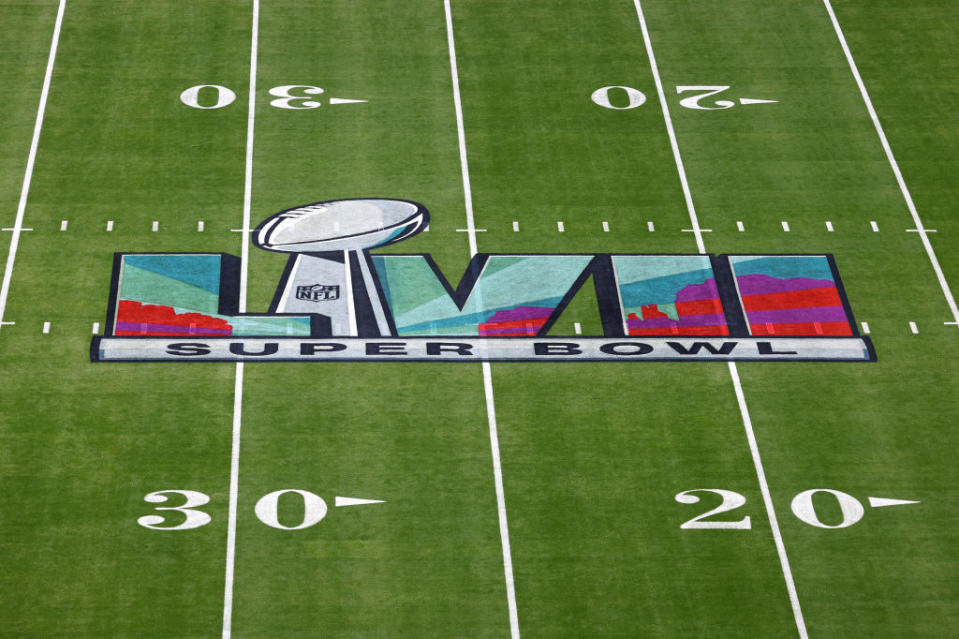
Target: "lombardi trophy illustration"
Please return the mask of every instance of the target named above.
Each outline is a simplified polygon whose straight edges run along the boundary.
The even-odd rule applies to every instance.
[[[255,230],[253,241],[256,246],[267,250],[292,254],[270,313],[293,314],[313,313],[329,317],[332,336],[389,336],[392,331],[369,263],[368,250],[398,242],[417,234],[427,226],[430,215],[425,207],[415,202],[396,199],[369,198],[336,200],[314,203],[279,212],[264,220]],[[371,317],[373,322],[363,320]]]

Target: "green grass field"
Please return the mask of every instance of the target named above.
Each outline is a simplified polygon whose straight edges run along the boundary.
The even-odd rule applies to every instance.
[[[959,637],[958,320],[947,288],[959,281],[959,118],[959,9],[946,0],[835,0],[833,8],[857,66],[942,272],[940,282],[823,1],[502,0],[263,0],[256,21],[252,1],[178,2],[0,0],[0,263],[6,266],[0,318],[0,637],[691,637]],[[877,362],[493,363],[488,387],[481,363],[249,363],[209,363],[91,363],[90,339],[104,331],[114,252],[243,252],[245,207],[252,227],[273,213],[309,202],[371,196],[416,200],[431,210],[430,231],[380,253],[430,253],[454,284],[469,263],[471,238],[482,253],[697,253],[697,235],[711,254],[833,254],[857,322],[867,323]],[[326,500],[327,517],[298,531],[269,526],[253,509],[265,494],[305,490]],[[247,308],[266,313],[284,268],[284,255],[249,248]],[[552,334],[602,333],[595,302],[587,292],[565,311]],[[196,491],[210,523],[183,531],[182,496],[152,504],[143,498],[157,491]],[[321,86],[320,108],[278,109],[269,90],[287,85]],[[707,521],[750,523],[737,529],[680,528],[724,501],[717,490],[739,493],[746,503]],[[192,108],[179,96],[198,84],[226,87],[236,100],[219,108]],[[308,515],[302,499],[286,494],[277,507],[278,522],[293,528]],[[641,91],[646,103],[631,109],[625,89],[610,90],[610,109],[590,97],[609,85]],[[459,91],[470,191],[466,194],[454,94]],[[32,145],[47,68],[53,62],[38,144]],[[685,178],[703,233],[694,234],[681,180]],[[814,526],[793,499],[814,488],[812,502]],[[380,504],[336,508],[335,497],[383,500]],[[205,88],[196,104],[211,106],[228,93]],[[893,507],[871,506],[871,497],[920,502]],[[656,64],[653,68],[636,8],[641,6]],[[255,32],[255,110],[248,109]],[[161,531],[137,523],[150,515],[164,517]],[[676,495],[695,488],[698,504],[678,503]],[[654,74],[660,74],[670,121],[661,107]],[[451,73],[450,36],[455,40],[457,84]],[[670,126],[685,170],[676,168]],[[737,401],[736,373],[748,412]],[[710,87],[723,91],[690,103]]]

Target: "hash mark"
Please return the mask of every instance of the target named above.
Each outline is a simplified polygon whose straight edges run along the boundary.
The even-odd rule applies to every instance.
[[[100,323],[98,322],[93,322],[92,327],[92,334],[96,335],[97,334],[99,333],[100,329]]]
[[[879,228],[877,222],[875,221],[870,221],[870,225],[872,229],[873,232],[879,232]]]
[[[565,232],[565,230],[564,223],[561,221],[557,221],[557,224],[558,232]]]
[[[740,232],[744,232],[745,231],[744,224],[742,221],[737,221],[736,223],[738,231]]]
[[[869,326],[867,322],[863,321],[861,324],[863,334],[867,335],[870,334],[870,330]]]
[[[50,331],[51,322],[48,321],[43,323],[42,333],[47,335]]]
[[[106,227],[106,231],[109,232],[113,231],[114,223],[111,219],[109,222],[108,220]]]
[[[790,232],[790,227],[788,222],[786,221],[782,221],[781,223],[783,231],[786,232]]]
[[[654,222],[650,221],[647,222],[647,227],[649,232],[654,232],[655,230]]]
[[[204,221],[200,220],[197,224],[197,231],[199,232],[203,232],[205,228],[205,224]]]
[[[909,325],[910,331],[914,334],[918,334],[919,332],[916,322],[910,320]]]
[[[602,224],[603,231],[608,233],[609,231],[609,224],[607,221],[603,221]]]
[[[826,228],[828,232],[834,232],[834,228],[832,222],[830,221],[826,221],[825,224]]]
[[[153,221],[151,230],[154,232],[158,231],[159,227],[159,222],[157,221]]]
[[[519,222],[517,221],[513,221],[512,224],[512,230],[515,232],[519,232]]]
[[[578,335],[582,334],[582,330],[581,325],[579,322],[575,322],[574,325],[574,333]]]
[[[60,231],[66,231],[68,227],[68,221],[66,220],[62,220],[61,223],[60,227]]]

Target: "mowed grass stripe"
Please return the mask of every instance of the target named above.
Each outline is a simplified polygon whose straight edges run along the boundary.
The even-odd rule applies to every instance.
[[[742,386],[736,362],[728,362],[728,368],[746,435],[760,490],[774,540],[797,630],[801,639],[806,639],[808,636],[799,598],[766,476],[745,395]],[[706,252],[687,177],[672,121],[668,104],[646,21],[640,0],[634,0],[635,6],[667,130],[679,178],[681,182],[691,228],[695,235],[696,243],[701,255]],[[788,223],[782,222],[783,230],[788,231]]]
[[[246,366],[233,632],[255,636],[455,636],[500,637],[510,631],[480,366],[362,364]],[[463,210],[443,3],[282,3],[265,5],[261,17],[259,86],[302,83],[322,87],[321,108],[299,112],[272,108],[265,94],[258,103],[254,176],[253,225],[276,211],[316,201],[350,197],[395,197],[424,202],[432,212],[431,230],[405,242],[396,251],[429,252],[457,279],[467,264],[467,238],[461,233]],[[264,526],[252,513],[258,497],[286,487],[313,491],[331,506],[323,522],[302,531],[282,531]],[[251,251],[249,310],[267,309],[285,262],[284,255]],[[386,500],[382,505],[333,508],[335,496]],[[350,37],[334,39],[315,38],[317,25]],[[294,522],[301,512],[281,501],[282,519]],[[330,104],[332,97],[369,100],[358,104]]]
[[[677,111],[676,124],[692,182],[701,185],[697,202],[701,217],[714,229],[711,247],[732,252],[833,252],[858,320],[868,321],[880,361],[874,364],[842,366],[812,363],[782,366],[744,364],[739,366],[802,601],[810,636],[941,636],[955,626],[955,614],[942,597],[947,569],[954,557],[955,533],[941,496],[953,493],[956,477],[947,454],[952,436],[947,425],[957,405],[946,381],[954,376],[955,342],[942,324],[946,306],[921,244],[904,231],[911,221],[823,6],[776,8],[747,1],[719,9],[700,2],[680,9],[660,3],[645,4],[652,23],[664,79],[692,84],[687,78],[732,85],[739,95],[763,95],[780,99],[779,104],[712,112]],[[825,531],[802,522],[786,507],[797,493],[814,487],[845,491],[865,504],[867,495],[920,499],[928,510],[867,509],[862,521],[848,528]],[[827,496],[814,502],[824,522],[840,522],[837,502]],[[907,322],[941,327],[932,333],[910,334]],[[733,230],[734,220],[745,220],[746,233]],[[777,222],[789,219],[792,231],[784,234]],[[823,219],[834,221],[835,233],[823,230]],[[881,233],[870,230],[869,220],[877,220]],[[867,30],[879,24],[867,20],[858,29]],[[856,60],[871,58],[866,46]]]
[[[770,635],[793,626],[774,549],[767,536],[754,531],[706,537],[681,531],[678,526],[693,515],[672,499],[681,490],[721,483],[756,486],[727,370],[687,365],[495,365],[496,393],[520,618],[525,633],[564,636],[635,634],[686,635],[707,632],[719,636],[739,634],[744,624],[757,634]],[[692,237],[677,231],[690,226],[659,110],[650,106],[627,112],[606,111],[588,99],[601,85],[652,86],[644,51],[631,4],[582,7],[574,2],[521,8],[479,3],[453,3],[477,226],[509,229],[509,220],[522,219],[523,236],[487,233],[479,237],[482,251],[524,243],[525,252],[696,252]],[[732,565],[757,577],[745,588],[731,591],[717,585],[735,577],[721,569],[706,576],[696,566]],[[753,613],[748,621],[734,614],[718,624],[716,610],[746,611]],[[676,233],[648,235],[648,218]],[[764,526],[761,503],[748,511],[757,527]],[[620,232],[604,234],[600,222],[612,218]],[[694,614],[686,606],[694,598],[702,604]],[[556,233],[556,219],[565,221],[566,233]],[[707,397],[709,417],[698,409]],[[526,228],[554,229],[526,235]]]
[[[4,629],[19,636],[210,636],[220,632],[227,485],[231,367],[104,366],[89,363],[91,321],[104,321],[114,251],[226,250],[236,242],[228,233],[196,240],[193,235],[149,231],[153,220],[161,219],[174,230],[181,215],[195,224],[198,209],[237,208],[243,161],[229,147],[242,138],[242,122],[227,111],[207,115],[202,125],[176,97],[201,74],[231,85],[231,31],[246,27],[215,7],[193,6],[171,13],[168,6],[110,2],[68,6],[29,202],[29,223],[38,229],[21,243],[7,313],[35,330],[5,333],[0,369],[5,389],[0,417],[0,481],[9,493],[0,522]],[[204,509],[214,518],[208,526],[182,533],[153,531],[137,525],[138,517],[158,513],[142,499],[149,492],[173,488],[202,491],[213,499]],[[118,221],[113,234],[102,231],[106,219]],[[72,220],[68,232],[58,232],[61,219]],[[40,327],[49,320],[51,333],[43,336]],[[41,38],[49,43],[49,21]]]

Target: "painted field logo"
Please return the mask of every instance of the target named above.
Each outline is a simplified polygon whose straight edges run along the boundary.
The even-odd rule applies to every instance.
[[[93,340],[91,354],[93,361],[387,361],[469,361],[806,360],[875,361],[871,342],[858,334],[832,255],[483,254],[474,256],[454,288],[428,254],[371,254],[369,250],[398,242],[419,233],[428,223],[428,210],[414,202],[390,199],[353,199],[317,203],[273,214],[254,231],[254,243],[262,249],[290,254],[270,310],[262,315],[238,313],[240,262],[235,256],[216,253],[118,253],[115,258],[106,334]],[[591,282],[603,335],[556,337],[553,328],[569,304]]]
[[[338,285],[326,286],[319,284],[297,286],[296,293],[296,299],[317,302],[339,299],[339,292],[340,288]]]

